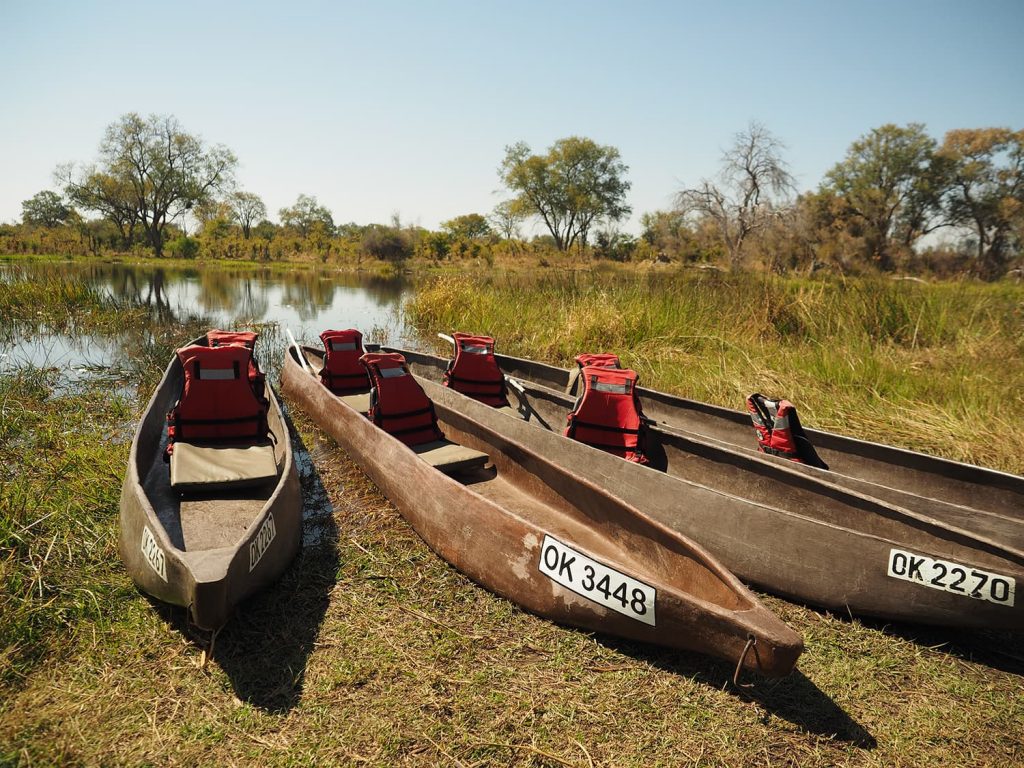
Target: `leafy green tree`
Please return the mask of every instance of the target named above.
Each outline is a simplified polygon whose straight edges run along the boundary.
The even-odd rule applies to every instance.
[[[362,237],[361,246],[364,251],[374,257],[384,261],[401,262],[407,259],[413,254],[415,245],[409,232],[397,226],[369,225],[364,230]]]
[[[946,200],[951,223],[971,228],[976,239],[977,272],[986,277],[995,277],[1004,274],[1011,249],[1020,246],[1016,235],[1024,221],[1024,132],[1001,128],[951,130],[947,133],[938,154],[950,163],[952,180]]]
[[[279,230],[278,226],[269,220],[265,219],[256,224],[252,231],[252,234],[257,237],[267,240],[272,240],[277,234]]]
[[[310,234],[315,224],[320,223],[322,230],[333,234],[335,228],[332,214],[329,209],[319,204],[315,196],[300,194],[295,205],[279,209],[279,216],[282,226],[295,232],[304,238]]]
[[[94,165],[77,173],[73,164],[59,166],[55,173],[55,177],[63,186],[66,194],[72,202],[84,209],[96,212],[116,227],[120,237],[121,248],[130,248],[135,242],[136,230],[141,222],[140,212],[137,206],[132,187],[127,179],[119,178],[100,170]]]
[[[31,198],[22,202],[22,221],[25,225],[53,228],[66,224],[74,215],[73,209],[66,205],[61,196],[52,191],[46,190],[38,193]]]
[[[923,124],[914,123],[902,127],[890,123],[872,130],[851,145],[844,160],[828,171],[821,190],[841,196],[845,201],[852,224],[860,229],[868,256],[884,271],[893,270],[900,246],[906,251],[922,236],[946,223],[941,214],[941,199],[946,186],[948,164],[935,157],[936,141],[926,134]]]
[[[682,190],[676,197],[677,210],[688,218],[696,217],[714,223],[728,252],[730,266],[735,269],[740,266],[745,255],[744,245],[753,233],[764,228],[787,207],[782,203],[795,189],[795,182],[782,158],[785,145],[759,123],[753,122],[745,130],[735,135],[732,146],[724,152],[718,181],[702,180],[699,186]]]
[[[460,240],[472,240],[488,238],[493,234],[490,226],[486,218],[479,214],[474,213],[459,216],[441,223],[441,230],[447,234],[453,239]]]
[[[523,214],[539,217],[552,236],[558,249],[566,252],[574,245],[585,246],[590,228],[597,221],[617,222],[632,211],[624,201],[631,184],[624,178],[629,168],[621,161],[619,150],[610,146],[602,146],[587,138],[569,137],[556,141],[545,155],[535,155],[524,141],[507,147],[505,157],[499,169],[500,178],[507,188],[518,195],[513,200],[514,209]]]
[[[67,194],[85,208],[116,216],[117,220],[131,225],[140,224],[155,255],[160,256],[163,250],[165,228],[197,205],[231,186],[237,160],[233,153],[221,144],[207,148],[200,138],[185,132],[173,116],[152,115],[146,118],[130,112],[108,127],[101,143],[99,163],[76,176],[71,168],[66,171]],[[126,205],[132,209],[130,214],[121,209]]]

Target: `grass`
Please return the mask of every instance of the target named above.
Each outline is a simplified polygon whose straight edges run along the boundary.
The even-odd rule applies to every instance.
[[[771,766],[902,765],[1015,766],[1024,761],[1024,667],[1019,638],[1002,633],[955,633],[854,620],[764,596],[765,603],[805,637],[806,649],[796,673],[782,680],[751,679],[753,689],[733,688],[730,665],[696,655],[671,652],[564,628],[525,613],[472,583],[433,554],[354,464],[300,412],[291,412],[304,489],[305,548],[277,584],[246,602],[218,638],[212,663],[200,669],[200,647],[186,629],[184,611],[148,600],[134,589],[116,554],[117,501],[132,428],[176,341],[194,336],[197,328],[169,324],[143,344],[122,396],[111,396],[105,382],[61,389],[56,371],[27,368],[0,374],[0,555],[4,588],[0,601],[0,765],[252,765]],[[984,302],[967,291],[963,307],[953,302],[943,345],[1000,328],[1008,298],[982,291]],[[573,347],[555,324],[544,337],[544,355],[556,360]],[[587,300],[606,292],[611,307],[625,287],[580,285],[563,290]],[[463,302],[488,301],[492,287],[461,294]],[[723,340],[745,321],[738,315],[714,334]],[[283,342],[270,326],[262,338],[277,350]],[[582,325],[588,314],[578,305],[571,314]],[[654,319],[660,299],[652,294],[647,303]],[[1008,353],[1002,368],[1012,374],[1017,364]],[[723,312],[706,296],[707,313]],[[718,340],[704,349],[731,349]],[[548,306],[520,304],[541,314]],[[691,356],[677,333],[673,342]]]
[[[788,397],[800,407],[803,424],[1016,472],[1024,470],[1024,437],[1017,417],[1024,407],[1024,287],[962,283],[924,285],[902,281],[785,280],[744,275],[652,276],[647,278],[477,282],[456,275],[436,280],[415,294],[406,307],[411,321],[431,337],[434,331],[462,330],[487,333],[497,338],[500,351],[569,366],[577,352],[613,351],[638,372],[644,385],[739,409],[752,391]]]

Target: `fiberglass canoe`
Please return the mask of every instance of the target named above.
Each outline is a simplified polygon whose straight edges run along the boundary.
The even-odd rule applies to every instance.
[[[121,496],[119,550],[130,576],[141,590],[166,603],[186,607],[191,621],[201,629],[217,631],[225,624],[240,601],[276,580],[296,555],[301,541],[301,494],[287,427],[272,388],[266,387],[270,466],[267,479],[252,485],[215,483],[183,491],[172,487],[168,463],[164,460],[167,444],[167,415],[182,394],[184,371],[177,355],[170,362],[145,411],[133,439]],[[205,445],[195,456],[209,469],[209,454]],[[204,336],[193,344],[205,345]]]

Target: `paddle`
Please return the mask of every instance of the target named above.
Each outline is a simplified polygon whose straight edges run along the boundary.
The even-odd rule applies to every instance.
[[[290,329],[291,328],[286,328],[286,332],[291,342],[292,346],[294,346],[299,363],[308,374],[313,375],[313,371],[306,360],[302,349],[296,341]]]

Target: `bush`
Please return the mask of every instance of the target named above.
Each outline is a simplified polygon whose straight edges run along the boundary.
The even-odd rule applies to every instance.
[[[169,242],[166,247],[168,254],[175,258],[188,259],[194,259],[198,254],[200,249],[200,245],[198,241],[185,235],[182,235]]]

